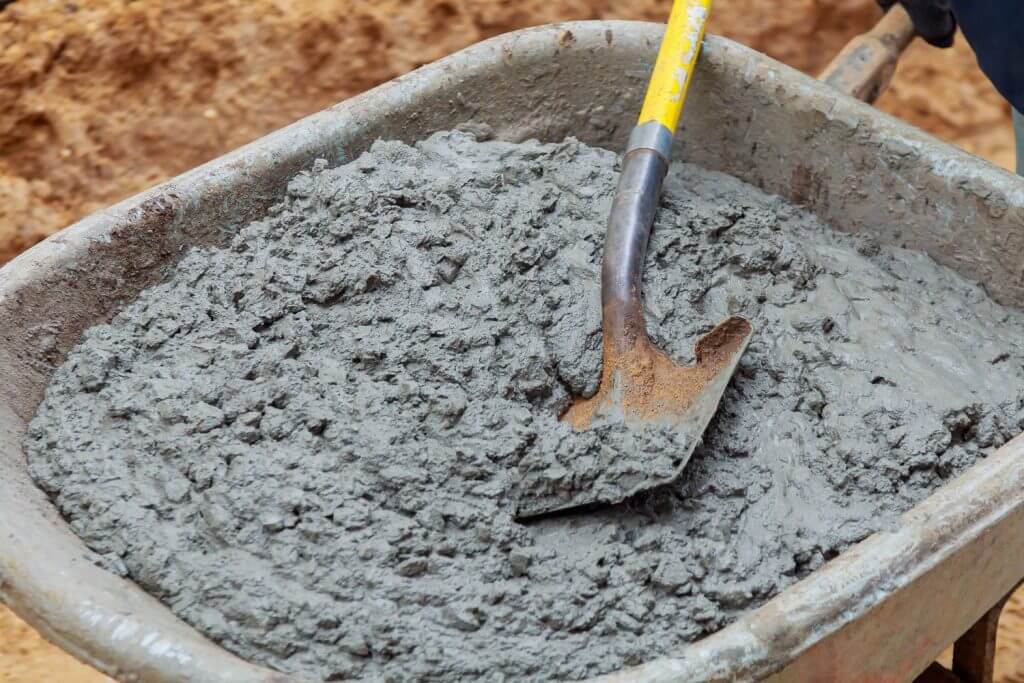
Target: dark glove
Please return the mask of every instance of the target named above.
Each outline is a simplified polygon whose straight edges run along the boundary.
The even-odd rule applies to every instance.
[[[899,0],[910,16],[918,34],[931,45],[944,48],[952,46],[957,26],[957,22],[951,9],[951,0]],[[889,9],[897,0],[876,0],[883,9]]]
[[[982,70],[1000,92],[1017,111],[1024,113],[1024,0],[954,0],[953,5],[965,38],[974,50]]]

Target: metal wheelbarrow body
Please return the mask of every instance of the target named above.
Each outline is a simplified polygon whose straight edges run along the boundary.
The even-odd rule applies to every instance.
[[[621,150],[641,97],[663,27],[634,22],[583,22],[540,27],[493,38],[298,122],[86,219],[43,242],[0,270],[0,598],[53,641],[111,676],[130,681],[279,682],[294,679],[240,660],[203,637],[135,585],[87,563],[78,540],[29,477],[20,442],[52,372],[88,327],[108,318],[143,288],[160,280],[189,246],[223,244],[229,233],[261,215],[283,195],[288,178],[320,156],[335,165],[364,151],[377,137],[414,141],[469,120],[487,122],[501,139],[558,141],[571,134],[592,145]],[[839,231],[871,233],[881,242],[927,251],[936,260],[979,282],[1001,303],[1024,306],[1024,181],[758,53],[722,38],[708,37],[694,83],[686,120],[702,137],[681,137],[674,156],[734,176],[808,207]],[[905,514],[893,530],[875,534],[723,630],[657,661],[606,677],[610,681],[903,681],[912,679],[1024,576],[1024,439],[1018,437]]]

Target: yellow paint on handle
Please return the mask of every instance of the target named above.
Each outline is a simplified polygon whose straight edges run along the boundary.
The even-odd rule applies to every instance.
[[[639,125],[656,120],[674,134],[681,116],[685,99],[700,49],[712,0],[675,0],[650,81],[639,119]]]

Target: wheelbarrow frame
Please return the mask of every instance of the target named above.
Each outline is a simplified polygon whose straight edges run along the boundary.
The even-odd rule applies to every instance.
[[[281,682],[297,679],[243,661],[208,640],[131,582],[108,573],[85,560],[84,547],[28,475],[21,441],[53,371],[90,326],[104,321],[145,287],[162,280],[188,247],[220,245],[283,196],[287,179],[320,157],[335,165],[351,159],[380,137],[413,141],[469,120],[488,123],[500,139],[558,141],[571,134],[589,144],[621,150],[643,92],[662,26],[636,22],[578,22],[519,31],[486,41],[327,109],[76,223],[21,255],[0,270],[0,598],[51,640],[109,675],[128,681]],[[679,137],[675,157],[728,173],[807,207],[838,230],[875,235],[881,242],[921,250],[967,277],[984,282],[991,296],[1006,304],[1024,306],[1024,184],[1020,179],[769,58],[723,38],[707,38],[685,117],[693,132]],[[912,509],[890,530],[876,533],[721,631],[643,666],[608,676],[603,681],[908,681],[926,669],[944,647],[964,633],[1024,577],[1024,438],[1017,437]]]

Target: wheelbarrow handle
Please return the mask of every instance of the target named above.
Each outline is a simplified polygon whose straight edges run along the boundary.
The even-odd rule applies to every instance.
[[[912,20],[902,5],[897,2],[871,30],[854,38],[844,47],[819,76],[820,80],[836,89],[868,103],[873,103],[890,82],[901,54],[916,35]]]

